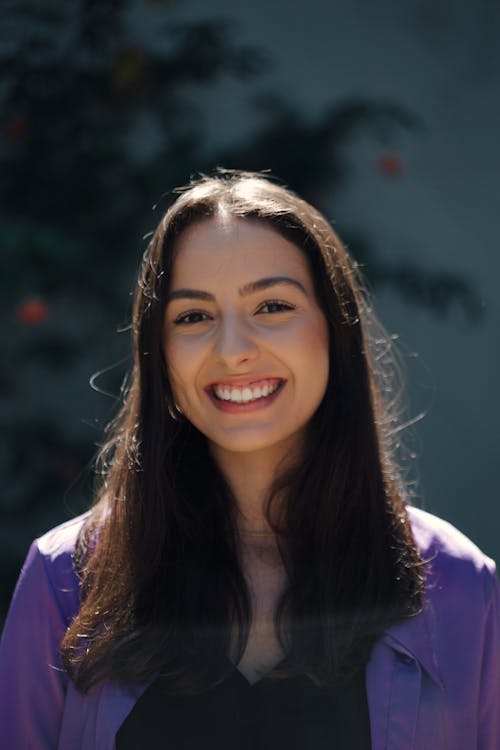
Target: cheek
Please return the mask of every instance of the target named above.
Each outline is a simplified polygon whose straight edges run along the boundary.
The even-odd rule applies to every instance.
[[[181,397],[182,394],[186,394],[195,383],[196,375],[199,369],[200,359],[199,351],[194,347],[186,346],[184,342],[172,340],[166,343],[164,350],[168,376],[171,386],[177,397]]]
[[[329,336],[326,322],[322,319],[312,322],[307,322],[296,329],[289,338],[287,344],[297,357],[300,357],[302,363],[306,368],[311,369],[311,365],[319,366],[324,365],[328,366],[329,358]]]
[[[165,358],[168,377],[172,388],[177,391],[186,377],[186,362],[185,358],[179,356],[179,349],[173,342],[167,342],[164,349]]]
[[[322,318],[316,325],[309,328],[304,338],[304,344],[302,358],[306,375],[315,391],[319,392],[322,398],[326,389],[328,381],[330,367],[329,352],[329,333],[326,321]]]

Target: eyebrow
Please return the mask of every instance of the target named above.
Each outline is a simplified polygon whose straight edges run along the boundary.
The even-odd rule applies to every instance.
[[[240,296],[244,297],[277,285],[288,285],[299,289],[303,294],[307,296],[307,291],[301,282],[293,278],[282,276],[264,278],[250,282],[239,288],[238,292]],[[171,292],[167,296],[166,303],[179,299],[193,299],[205,301],[215,301],[215,297],[210,293],[205,291],[186,288],[182,288]]]

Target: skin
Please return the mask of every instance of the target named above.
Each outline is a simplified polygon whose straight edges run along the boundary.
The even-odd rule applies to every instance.
[[[287,580],[280,555],[263,510],[266,494],[278,466],[299,460],[309,421],[321,402],[327,386],[329,367],[327,323],[316,299],[307,260],[299,248],[262,222],[230,218],[225,220],[208,220],[189,226],[177,240],[169,294],[176,296],[165,307],[164,350],[170,381],[176,401],[183,413],[207,438],[211,452],[233,491],[240,513],[241,557],[252,600],[252,623],[246,649],[237,666],[251,683],[278,663],[283,655],[274,627],[274,611]],[[205,388],[210,384],[258,381],[263,378],[279,378],[286,381],[276,398],[265,407],[229,413],[219,410]],[[277,277],[289,279],[241,296],[240,292],[245,286],[260,279]],[[211,299],[195,299],[178,295],[186,289],[210,293]],[[253,534],[257,530],[268,534]]]
[[[267,527],[262,515],[261,501],[278,465],[283,461],[299,458],[308,423],[321,402],[326,388],[329,368],[327,323],[315,297],[312,279],[305,256],[297,247],[264,223],[232,218],[224,221],[213,219],[190,225],[177,240],[170,292],[176,294],[182,289],[194,289],[214,295],[209,301],[181,297],[168,302],[165,313],[164,349],[170,380],[177,402],[185,416],[206,436],[215,459],[230,483],[244,517],[250,519],[252,528]],[[245,413],[229,414],[218,410],[204,389],[213,382],[233,383],[272,377],[284,379],[286,383],[271,406]],[[241,296],[239,290],[250,282],[271,277],[285,277],[299,284],[281,283]]]

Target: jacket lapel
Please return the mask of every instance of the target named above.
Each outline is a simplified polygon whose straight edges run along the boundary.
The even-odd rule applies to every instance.
[[[368,664],[366,677],[372,739],[372,750],[417,750],[420,746],[417,739],[417,723],[422,696],[423,682],[429,678],[439,690],[443,688],[439,670],[433,640],[433,615],[431,606],[428,602],[422,611],[410,619],[393,626],[375,644]]]
[[[153,680],[153,677],[150,681],[139,684],[133,687],[127,688],[111,681],[102,682],[102,691],[98,702],[97,715],[95,723],[96,730],[95,745],[88,745],[98,750],[115,750],[115,737],[121,725],[141,695]]]

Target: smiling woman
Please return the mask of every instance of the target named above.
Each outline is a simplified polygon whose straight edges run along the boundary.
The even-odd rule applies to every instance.
[[[306,258],[299,248],[270,227],[250,219],[198,221],[184,231],[175,245],[175,257],[165,318],[165,357],[169,379],[177,402],[185,417],[207,437],[210,449],[220,464],[222,451],[261,453],[265,466],[273,467],[301,441],[305,429],[324,396],[328,380],[329,362],[328,326],[315,294],[313,282]],[[264,468],[255,456],[254,473],[262,475]],[[237,456],[227,457],[233,466]],[[193,309],[193,297],[199,304]]]
[[[295,194],[261,175],[222,171],[184,187],[155,230],[139,275],[133,311],[134,364],[122,405],[98,458],[95,500],[88,513],[54,529],[33,543],[13,598],[0,650],[0,702],[3,740],[8,748],[107,750],[137,748],[261,748],[365,750],[489,750],[500,747],[500,598],[494,563],[448,523],[411,507],[394,455],[399,430],[387,376],[381,369],[372,332],[377,329],[355,265],[324,216]]]

